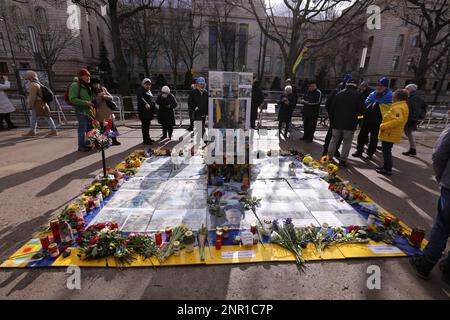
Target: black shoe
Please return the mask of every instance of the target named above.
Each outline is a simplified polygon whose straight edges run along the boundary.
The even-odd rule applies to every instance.
[[[118,141],[116,140],[113,140],[112,143],[113,146],[118,146],[122,144]]]
[[[151,145],[154,143],[151,141],[144,141],[143,144],[146,145]]]
[[[370,160],[372,160],[373,156],[374,155],[367,155],[365,158],[365,159]]]
[[[337,158],[340,158],[341,155],[339,151],[336,151],[335,155],[333,155]]]
[[[87,152],[91,151],[91,148],[84,146],[86,147],[80,147],[79,146],[78,151],[83,152]]]
[[[188,127],[187,130],[188,131],[193,131],[193,128],[192,127]]]
[[[360,158],[363,157],[363,154],[359,152],[356,152],[351,155],[354,157]]]
[[[448,285],[450,285],[450,267],[447,267],[447,259],[443,259],[439,264],[439,268],[442,273],[442,280]]]
[[[376,172],[383,175],[390,176],[392,175],[392,172],[390,171],[388,171],[383,168],[379,169],[376,169]]]
[[[347,162],[344,160],[340,160],[339,163],[339,167],[347,167]]]
[[[432,269],[435,265],[433,264],[427,260],[424,256],[415,255],[409,259],[411,265],[415,271],[416,275],[422,279],[427,280],[430,278],[430,274]]]
[[[409,156],[415,156],[416,154],[416,149],[409,149],[409,151],[401,153],[404,155]]]
[[[167,136],[163,136],[157,141],[161,141],[167,139]]]

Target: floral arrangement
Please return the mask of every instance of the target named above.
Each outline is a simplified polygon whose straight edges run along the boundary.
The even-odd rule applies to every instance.
[[[296,263],[300,270],[304,270],[305,266],[305,260],[302,253],[302,249],[300,245],[301,239],[298,238],[297,233],[291,219],[287,218],[282,225],[276,220],[273,221],[273,230],[271,236],[271,242],[279,245],[293,253],[296,259]]]
[[[137,255],[141,255],[144,259],[148,259],[152,257],[152,256],[156,256],[158,252],[155,243],[152,238],[148,235],[144,234],[137,234],[131,233],[126,241],[126,246],[133,254]]]
[[[172,234],[170,238],[169,243],[164,246],[158,250],[158,252],[157,256],[160,262],[164,262],[169,257],[173,254],[173,245],[175,241],[183,242],[184,234],[185,236],[186,231],[188,231],[188,227],[183,224],[173,229]]]
[[[102,123],[96,120],[92,120],[92,130],[86,133],[86,137],[95,150],[99,152],[108,148],[113,144],[111,139],[118,136],[118,131],[112,131],[112,124],[113,126],[112,120],[102,122]]]

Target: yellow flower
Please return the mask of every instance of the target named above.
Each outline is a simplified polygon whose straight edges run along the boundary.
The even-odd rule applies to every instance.
[[[329,162],[329,158],[326,154],[325,156],[322,156],[320,161],[322,165],[323,164],[327,164]]]
[[[313,162],[313,158],[309,155],[306,155],[303,159],[303,163],[305,164],[309,164]]]

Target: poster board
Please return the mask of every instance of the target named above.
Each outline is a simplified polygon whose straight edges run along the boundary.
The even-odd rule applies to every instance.
[[[232,72],[218,71],[209,71],[209,80],[208,127],[211,129],[215,128],[220,129],[243,129],[248,130],[250,126],[251,100],[252,91],[253,73]]]

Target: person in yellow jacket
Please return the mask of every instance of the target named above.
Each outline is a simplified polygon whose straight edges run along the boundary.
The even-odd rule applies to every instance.
[[[392,148],[394,143],[400,142],[403,134],[405,125],[408,119],[409,111],[407,103],[408,93],[406,90],[400,89],[394,92],[392,105],[389,111],[384,116],[381,124],[378,138],[382,143],[382,149],[384,161],[384,165],[376,170],[379,174],[388,175],[392,175],[392,169],[393,165],[392,160]]]

